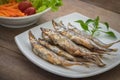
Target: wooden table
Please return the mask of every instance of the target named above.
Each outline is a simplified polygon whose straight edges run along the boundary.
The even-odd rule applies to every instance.
[[[96,16],[100,16],[101,20],[101,21],[105,21],[109,22],[109,23],[113,29],[118,30],[116,31],[120,32],[120,14],[115,13],[104,9],[102,8],[97,7],[86,3],[79,0],[62,0],[64,1],[64,5],[62,6],[58,12],[51,12],[51,11],[42,16],[37,24],[32,25],[34,26],[25,27],[27,28],[13,29],[7,28],[0,26],[0,80],[120,80],[120,65],[111,70],[96,76],[91,77],[87,78],[77,79],[72,79],[58,76],[48,72],[38,67],[29,61],[21,52],[17,47],[16,43],[15,45],[14,37],[20,33],[29,29],[37,25],[53,19],[61,16],[69,14],[73,12],[78,12],[87,16],[91,18],[95,18]]]
[[[108,0],[110,1],[106,0],[80,0],[94,5],[101,7],[112,11],[120,14],[120,1],[118,0]]]

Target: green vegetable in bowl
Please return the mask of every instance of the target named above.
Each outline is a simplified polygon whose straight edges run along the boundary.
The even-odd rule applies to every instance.
[[[62,0],[30,0],[35,8],[36,8],[38,13],[39,12],[46,10],[45,9],[50,7],[52,10],[53,11],[57,11],[60,6],[62,6],[63,2],[62,4]]]
[[[4,4],[9,2],[9,0],[0,0],[0,5]]]
[[[41,12],[48,8],[51,8],[52,11],[57,11],[58,10],[60,6],[62,6],[63,3],[62,0],[16,0],[16,2],[29,1],[31,2],[33,6],[36,10],[37,13]],[[0,5],[4,4],[9,2],[9,0],[0,0]]]

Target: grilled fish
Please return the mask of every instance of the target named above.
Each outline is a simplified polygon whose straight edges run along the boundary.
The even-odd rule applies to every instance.
[[[66,58],[67,59],[72,61],[76,61],[75,57],[74,57],[68,53],[59,48],[58,47],[51,44],[44,40],[39,38],[38,42],[43,46],[44,46],[48,49],[56,53],[61,56]]]
[[[75,59],[74,60],[78,62],[86,62],[84,63],[88,62],[86,63],[91,63],[91,61],[83,58],[81,57],[74,57]],[[45,35],[42,35],[43,39],[47,42],[52,43],[50,44],[54,44],[48,36],[44,33],[41,33]],[[93,60],[92,62],[94,62]]]
[[[115,44],[120,42],[120,40],[107,44],[103,43],[103,42],[96,38],[91,36],[92,35],[87,34],[84,32],[79,30],[71,24],[69,22],[68,27],[68,29],[73,31],[78,34],[83,36],[91,40],[96,44],[101,47],[108,48]],[[62,25],[64,25],[63,23]]]
[[[59,56],[55,53],[49,50],[42,46],[43,45],[38,44],[38,42],[35,38],[33,34],[32,35],[31,31],[29,31],[29,39],[32,46],[32,49],[34,53],[42,58],[47,61],[53,64],[62,66],[67,67],[68,66],[79,65],[83,65],[83,63],[78,62],[74,62],[66,60],[66,59]]]
[[[41,28],[42,32],[49,36],[49,37],[52,41],[54,44],[58,45],[65,50],[71,54],[71,55],[76,56],[81,56],[85,58],[86,59],[88,59],[96,61],[96,65],[97,64],[100,66],[104,66],[104,63],[100,60],[101,59],[96,56],[99,56],[95,53],[90,53],[89,50],[88,50],[85,48],[80,47],[78,46],[66,37],[61,35],[61,34],[58,33],[54,31],[49,29]]]
[[[69,30],[65,30],[67,29],[63,26],[59,26],[55,21],[52,21],[53,25],[53,26],[55,29],[55,30],[59,32],[63,35],[67,37],[74,42],[80,45],[82,45],[88,48],[89,49],[90,49],[97,52],[107,52],[116,51],[116,49],[108,49],[101,47],[96,44],[91,40],[90,39],[83,36],[84,35],[79,35],[73,31]]]

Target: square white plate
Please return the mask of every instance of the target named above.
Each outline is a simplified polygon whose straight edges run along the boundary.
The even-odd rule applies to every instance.
[[[15,37],[15,41],[17,45],[24,55],[32,62],[43,69],[55,74],[58,75],[66,77],[77,78],[89,77],[95,75],[102,73],[111,69],[118,65],[120,62],[120,43],[118,43],[112,46],[112,48],[118,48],[118,51],[113,53],[110,54],[112,55],[105,55],[103,59],[103,62],[107,65],[104,67],[97,67],[96,65],[92,65],[88,68],[84,66],[73,66],[67,69],[68,68],[64,68],[59,66],[53,65],[42,59],[37,56],[32,52],[30,43],[28,37],[28,32],[29,30],[26,31],[20,34]],[[72,22],[70,23],[74,25],[79,29],[80,29],[79,24],[74,22],[75,21],[80,19],[85,20],[86,20],[89,18],[85,16],[78,13],[73,13],[68,15],[55,19],[57,20],[55,21],[60,21],[61,19],[66,26],[68,22]],[[51,21],[47,22],[38,26],[34,27],[35,28],[30,29],[35,36],[37,38],[41,37],[41,34],[40,27],[43,27],[53,29]],[[109,43],[115,41],[114,39],[108,39],[103,36],[99,36],[101,37],[97,37],[101,40],[106,43]],[[116,31],[112,29],[111,30],[117,35],[117,39],[120,39],[120,34]],[[101,24],[99,24],[102,26],[105,26]]]

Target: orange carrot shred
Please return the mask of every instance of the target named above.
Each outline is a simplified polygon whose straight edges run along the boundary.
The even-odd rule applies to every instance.
[[[9,3],[2,5],[0,5],[0,16],[9,17],[16,17],[27,16],[25,14],[18,9],[18,4],[20,4],[14,1],[16,0],[10,0]]]

